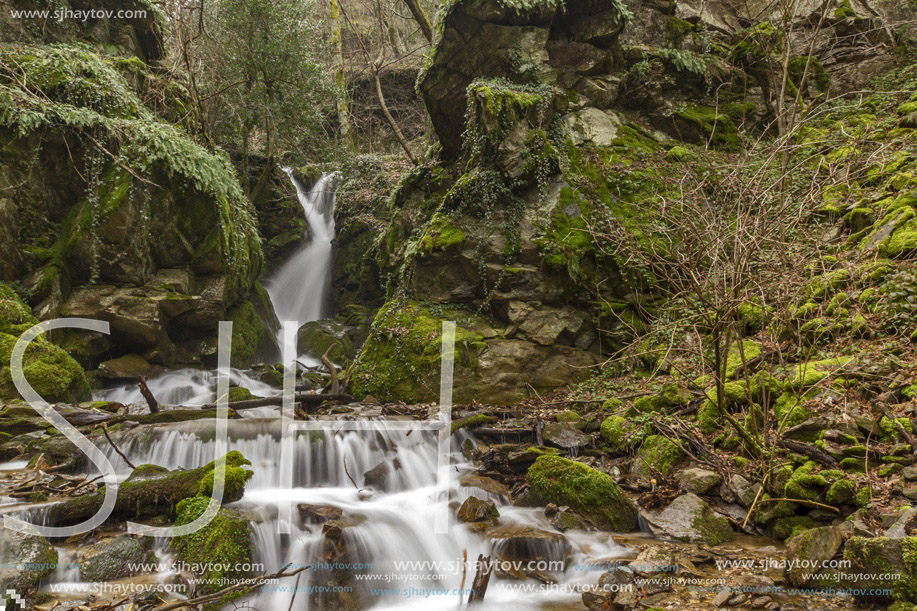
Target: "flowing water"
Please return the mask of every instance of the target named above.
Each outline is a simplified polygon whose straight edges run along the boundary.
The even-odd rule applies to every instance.
[[[311,239],[288,260],[265,285],[279,321],[294,321],[301,324],[319,319],[323,316],[330,276],[332,257],[332,241],[334,237],[334,215],[336,174],[325,174],[308,190],[294,177],[290,169],[285,169],[295,187],[311,233]]]
[[[444,487],[437,482],[437,434],[432,431],[393,430],[376,410],[359,414],[370,421],[368,430],[336,430],[334,426],[318,431],[298,432],[283,442],[276,407],[250,411],[245,419],[229,421],[230,449],[238,450],[251,461],[254,474],[241,500],[230,505],[250,518],[256,558],[267,574],[286,566],[312,565],[312,569],[251,594],[244,603],[262,611],[291,608],[299,610],[337,608],[334,597],[307,591],[314,582],[327,583],[328,570],[318,565],[325,550],[321,525],[304,521],[296,507],[301,503],[331,505],[340,509],[347,524],[342,540],[349,551],[348,562],[361,564],[350,572],[348,583],[359,591],[365,604],[376,609],[460,609],[468,594],[458,595],[455,589],[470,588],[478,555],[492,553],[490,540],[454,519],[455,509],[470,495],[491,499],[499,506],[501,525],[518,525],[552,530],[541,510],[512,507],[507,499],[459,483],[459,476],[474,469],[456,449],[467,434],[461,431],[452,437],[451,484]],[[328,287],[332,257],[334,191],[335,175],[326,174],[308,191],[287,171],[295,186],[310,228],[311,240],[291,257],[266,285],[279,319],[302,323],[321,318]],[[171,469],[196,467],[214,460],[214,420],[208,419],[164,425],[140,426],[114,435],[115,442],[135,464],[157,464]],[[504,580],[493,576],[483,609],[537,609],[549,604],[578,608],[579,594],[571,590],[539,589],[537,582]],[[199,405],[214,401],[214,373],[189,369],[169,372],[148,382],[153,393],[165,404]],[[568,532],[571,566],[620,558],[627,551],[604,533]],[[573,569],[552,573],[561,584],[595,584],[601,569]],[[231,381],[261,397],[280,392],[235,369]],[[129,403],[143,400],[135,385],[97,392],[96,398]],[[153,544],[161,563],[156,579],[164,581],[176,575],[166,541]],[[363,473],[381,464],[389,477],[383,491],[366,485]],[[434,533],[435,515],[448,504],[451,522],[446,533]],[[71,567],[55,572],[51,582],[79,582],[79,572]],[[110,448],[104,450],[123,477],[131,468]],[[556,543],[532,551],[549,560],[559,554]],[[282,443],[289,443],[292,465],[280,465]],[[62,558],[71,559],[73,550],[61,546]],[[42,510],[32,510],[30,519],[41,520]],[[465,557],[471,565],[463,569]]]
[[[288,608],[296,588],[295,610],[330,608],[314,593],[307,592],[315,575],[322,576],[322,526],[303,521],[295,507],[299,504],[330,505],[343,510],[343,519],[354,525],[345,529],[344,541],[350,554],[346,561],[360,564],[350,582],[375,609],[456,609],[459,601],[468,598],[453,593],[463,585],[462,558],[473,562],[480,553],[492,553],[489,541],[452,517],[447,534],[434,534],[435,514],[442,504],[451,504],[452,510],[469,496],[493,500],[499,507],[501,523],[552,530],[541,510],[513,507],[502,497],[459,484],[460,476],[475,469],[456,450],[451,454],[454,479],[448,488],[439,487],[436,480],[437,440],[434,432],[390,430],[377,414],[367,413],[373,423],[368,431],[335,430],[333,426],[319,432],[301,433],[293,438],[292,469],[281,469],[280,419],[240,419],[229,422],[230,447],[240,451],[252,462],[253,476],[241,501],[228,505],[251,519],[256,561],[267,574],[286,566],[312,566],[297,579],[292,577],[266,587],[246,599],[246,604],[263,611]],[[154,427],[142,426],[116,435],[114,439],[134,464],[154,463],[173,469],[197,467],[214,459],[213,420],[200,420]],[[561,584],[594,584],[602,570],[575,568],[622,557],[627,552],[606,533],[566,532],[572,551],[567,572],[553,572]],[[494,576],[481,609],[525,608],[537,609],[548,603],[575,603],[580,598],[573,590],[541,589],[537,583],[502,580]],[[363,473],[380,464],[385,464],[390,477],[384,491],[365,486]],[[162,559],[161,580],[173,573],[163,541],[154,545]],[[123,477],[131,470],[111,448],[105,452]],[[537,552],[548,560],[560,557],[550,544]],[[76,581],[78,575],[71,571],[53,576],[58,581]],[[471,565],[464,577],[464,588],[469,588],[475,572]],[[453,451],[465,437],[460,431],[453,440]],[[293,522],[281,524],[281,515],[293,515]]]

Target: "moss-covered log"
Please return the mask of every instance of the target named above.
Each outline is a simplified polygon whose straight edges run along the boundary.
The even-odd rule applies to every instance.
[[[119,486],[116,504],[112,516],[127,519],[146,518],[163,515],[174,516],[177,504],[182,500],[199,495],[210,496],[213,486],[215,461],[201,467],[184,471],[170,471],[160,472],[149,465],[138,466],[129,478]],[[97,512],[102,505],[104,497],[104,486],[96,492],[75,498],[52,507],[48,515],[48,523],[57,526],[71,524],[86,520]],[[253,473],[242,466],[252,464],[237,451],[226,454],[226,479],[223,502],[232,502],[240,499],[244,492],[245,483]]]

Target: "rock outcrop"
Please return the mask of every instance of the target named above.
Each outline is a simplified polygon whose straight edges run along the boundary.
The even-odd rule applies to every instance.
[[[653,311],[656,280],[648,270],[628,265],[628,257],[611,251],[596,235],[619,232],[641,248],[653,242],[653,203],[668,194],[690,144],[727,151],[740,148],[743,133],[764,131],[775,112],[777,56],[790,45],[789,88],[806,101],[862,84],[889,65],[893,25],[906,20],[891,7],[878,12],[858,3],[800,5],[789,40],[779,37],[763,8],[679,3],[567,1],[459,0],[445,9],[433,53],[417,82],[441,145],[440,158],[407,174],[388,202],[392,217],[375,246],[380,278],[387,278],[387,298],[353,371],[354,391],[382,399],[429,400],[436,397],[440,322],[459,319],[463,342],[457,349],[455,387],[458,401],[512,402],[534,390],[540,393],[588,376],[589,367],[642,331]]]
[[[154,110],[143,103],[148,93],[163,85],[155,68],[130,53],[149,61],[157,55],[127,45],[120,56],[76,42],[54,44],[4,44],[0,49],[0,61],[12,68],[0,80],[4,111],[0,115],[0,244],[0,280],[21,283],[39,320],[64,316],[102,319],[112,324],[109,337],[87,332],[64,332],[63,343],[85,365],[133,352],[158,365],[205,364],[214,354],[218,320],[237,319],[261,270],[262,252],[254,213],[225,154],[206,150],[170,121],[186,101],[177,88],[164,88],[162,104]],[[153,4],[134,2],[159,15]],[[240,323],[235,331],[241,340],[246,331]]]

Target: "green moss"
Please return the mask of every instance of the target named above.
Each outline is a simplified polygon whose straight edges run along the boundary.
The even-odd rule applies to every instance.
[[[824,488],[828,486],[826,478],[820,474],[814,473],[813,472],[817,465],[812,461],[807,461],[806,463],[795,470],[786,485],[784,491],[786,498],[814,501],[820,497]]]
[[[720,414],[715,402],[706,399],[697,412],[697,420],[703,433],[706,434],[712,434],[720,428]]]
[[[554,419],[558,422],[565,422],[569,423],[571,422],[575,423],[580,421],[581,417],[577,412],[570,410],[566,411],[556,415]]]
[[[546,503],[550,502],[568,506],[591,521],[599,528],[620,532],[627,532],[637,527],[637,509],[608,475],[580,463],[556,456],[540,456],[529,469],[526,478],[533,496],[538,502]]]
[[[847,457],[840,460],[839,465],[845,471],[857,473],[862,473],[866,471],[866,461],[862,458]]]
[[[807,516],[791,516],[777,519],[773,526],[775,539],[787,540],[809,529],[815,528],[819,526],[818,522]]]
[[[748,302],[739,305],[737,309],[738,317],[746,332],[753,333],[759,331],[763,328],[765,316],[765,312],[763,307],[755,303]]]
[[[760,343],[750,340],[742,340],[741,349],[738,343],[733,346],[730,350],[727,357],[726,372],[726,378],[732,378],[735,374],[736,370],[744,363],[759,357],[762,353],[762,347]]]
[[[459,245],[465,241],[465,235],[464,231],[452,223],[449,218],[440,213],[435,213],[431,219],[423,235],[418,243],[418,249],[422,252],[430,252],[434,250],[445,250],[452,246]]]
[[[672,441],[661,435],[652,435],[647,437],[634,459],[636,468],[645,473],[666,476],[673,472],[676,464],[683,456],[681,449]]]
[[[487,425],[497,423],[497,418],[489,414],[481,413],[482,414],[477,414],[458,420],[452,421],[450,430],[452,434],[461,429],[471,429]]]
[[[841,479],[831,485],[826,494],[826,499],[829,504],[836,505],[841,505],[849,503],[855,498],[856,492],[856,484],[851,480],[845,479]]]
[[[602,410],[608,412],[613,412],[623,406],[623,400],[615,398],[610,398],[605,401],[602,405]]]
[[[232,402],[248,400],[254,398],[254,396],[247,388],[241,387],[232,387],[229,391],[229,401]]]
[[[894,442],[903,437],[898,427],[899,424],[907,433],[913,433],[913,425],[910,419],[906,417],[901,417],[896,419],[897,423],[888,418],[883,415],[879,422],[883,440],[889,442]]]
[[[787,384],[789,389],[805,389],[816,385],[824,380],[841,371],[854,360],[852,357],[839,357],[815,361],[810,361],[797,365],[790,371]]]
[[[625,454],[636,445],[642,443],[643,439],[652,432],[652,427],[650,423],[641,424],[632,418],[614,415],[604,419],[600,427],[600,433],[603,439],[608,445],[610,450],[617,454]]]
[[[251,575],[241,567],[252,565],[254,551],[248,520],[225,509],[220,509],[215,518],[203,528],[192,534],[172,539],[170,546],[179,561],[200,567],[198,586],[199,591],[209,593],[216,592],[237,581]],[[204,495],[181,501],[178,505],[176,525],[188,524],[202,515],[208,506],[209,498]],[[216,610],[240,594],[226,596],[217,603],[212,603],[204,609]]]
[[[91,395],[88,382],[80,365],[62,349],[51,344],[44,336],[40,336],[29,344],[23,359],[23,374],[34,390],[47,401],[56,402],[77,403],[89,399]],[[9,399],[20,398],[12,380],[12,374],[8,365],[0,371],[0,398]],[[0,363],[9,364],[13,347],[16,342],[16,336],[0,332]]]
[[[670,161],[679,162],[684,161],[690,158],[691,154],[690,150],[682,146],[673,146],[666,152],[666,159]]]
[[[676,115],[691,124],[714,146],[728,150],[734,150],[742,144],[737,129],[731,118],[712,107],[690,104],[676,109]]]

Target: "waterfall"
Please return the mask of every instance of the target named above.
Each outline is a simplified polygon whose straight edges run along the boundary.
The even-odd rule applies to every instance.
[[[294,177],[291,168],[284,168],[294,185],[311,233],[311,240],[299,249],[277,272],[265,285],[279,321],[295,321],[300,324],[321,318],[328,288],[332,261],[332,241],[334,237],[334,216],[335,193],[337,173],[325,174],[308,190]]]
[[[456,596],[452,590],[462,586],[461,564],[466,555],[471,563],[481,554],[493,553],[499,547],[454,518],[446,534],[433,533],[437,510],[445,503],[455,508],[470,496],[492,499],[499,506],[501,524],[553,530],[541,509],[509,506],[505,498],[460,483],[460,475],[476,470],[457,450],[468,434],[461,430],[453,437],[451,462],[456,474],[446,494],[436,484],[436,432],[390,430],[385,420],[375,419],[368,430],[335,430],[333,425],[321,431],[298,432],[293,441],[292,477],[284,481],[280,465],[281,423],[278,418],[229,421],[230,446],[251,460],[254,474],[241,500],[229,505],[250,520],[255,563],[260,563],[267,574],[287,565],[313,567],[301,574],[258,589],[240,602],[256,609],[289,609],[296,590],[295,610],[322,611],[334,604],[308,588],[324,588],[323,525],[308,521],[297,511],[298,504],[331,505],[341,510],[348,526],[343,537],[350,554],[348,561],[362,566],[351,568],[352,584],[365,596],[366,608],[379,609],[454,611],[465,596]],[[115,442],[135,464],[152,463],[172,468],[193,468],[213,460],[213,419],[203,420],[143,427],[112,433]],[[493,578],[481,611],[514,608],[536,609],[578,604],[578,593],[519,589],[520,582]],[[566,532],[572,551],[571,564],[586,565],[621,557],[627,552],[606,533]],[[562,584],[595,584],[602,569],[587,569],[554,574]],[[389,465],[389,479],[383,490],[365,486],[364,473],[380,464]],[[158,582],[175,573],[165,545],[156,548],[161,564]],[[130,468],[110,447],[103,450],[123,477],[130,473]],[[292,505],[292,522],[280,529],[281,514]],[[548,559],[561,553],[548,545],[537,554]],[[74,581],[74,576],[55,575],[57,581]],[[467,589],[474,574],[464,576]],[[29,519],[41,521],[35,511]],[[423,591],[410,596],[403,592]]]

